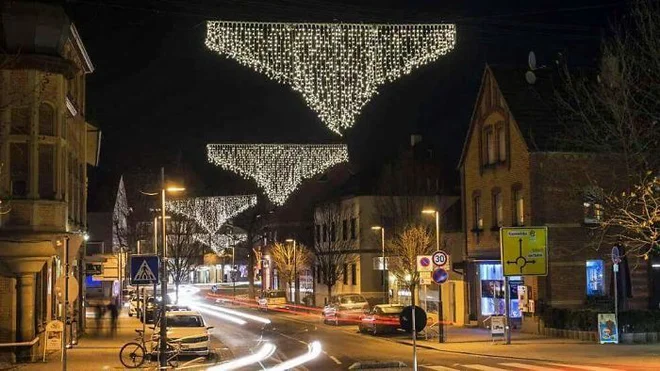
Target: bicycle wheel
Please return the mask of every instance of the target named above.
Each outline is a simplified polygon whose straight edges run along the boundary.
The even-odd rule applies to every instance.
[[[146,352],[144,347],[138,343],[131,342],[124,345],[122,347],[119,354],[120,362],[127,368],[137,368],[141,366],[145,361]]]

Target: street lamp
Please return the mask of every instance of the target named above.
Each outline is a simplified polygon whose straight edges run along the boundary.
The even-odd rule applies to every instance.
[[[381,226],[372,226],[371,229],[374,230],[381,230],[381,245],[382,273],[382,277],[383,299],[383,303],[389,304],[389,295],[387,295],[386,285],[385,272],[386,268],[385,253],[385,228]]]
[[[297,275],[297,271],[296,240],[294,239],[286,239],[286,242],[292,242],[293,244],[293,263],[294,275],[293,279],[294,283],[294,293],[293,298],[294,304],[298,304],[298,288]]]
[[[439,343],[444,343],[444,327],[443,314],[442,291],[442,284],[438,284],[438,297],[439,301],[438,306],[438,323]],[[439,231],[440,222],[439,224],[440,214],[438,210],[432,209],[425,209],[421,211],[424,214],[435,214],[436,234],[436,251],[440,251],[440,229]]]
[[[186,188],[173,186],[167,187],[166,188],[164,167],[161,167],[161,222],[162,236],[161,263],[161,270],[162,274],[161,279],[161,316],[159,345],[160,349],[159,356],[160,366],[164,368],[167,367],[167,337],[166,318],[167,278],[166,255],[166,192],[175,193],[184,191]]]

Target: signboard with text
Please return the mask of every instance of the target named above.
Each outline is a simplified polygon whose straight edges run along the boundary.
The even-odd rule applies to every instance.
[[[547,227],[501,227],[500,232],[501,260],[504,276],[546,276],[548,273],[548,247],[547,240],[548,234]]]

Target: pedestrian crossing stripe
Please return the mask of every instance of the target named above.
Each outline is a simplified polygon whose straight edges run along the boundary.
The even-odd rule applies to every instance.
[[[154,282],[156,281],[156,277],[155,275],[149,266],[147,262],[147,260],[143,260],[142,263],[134,277],[134,281],[143,281]]]

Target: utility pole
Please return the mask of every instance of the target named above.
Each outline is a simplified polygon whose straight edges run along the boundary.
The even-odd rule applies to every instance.
[[[162,226],[161,224],[162,234],[161,263],[161,308],[160,331],[160,337],[159,346],[160,350],[159,355],[160,367],[164,368],[167,367],[167,356],[166,352],[167,344],[167,322],[166,313],[167,291],[167,278],[166,245],[166,212],[165,208],[166,204],[165,195],[166,190],[165,183],[164,167],[161,167],[161,208]]]
[[[63,320],[64,326],[62,334],[61,355],[61,367],[62,371],[67,371],[67,340],[66,331],[68,319],[69,293],[69,271],[70,267],[69,258],[69,237],[65,235],[64,256],[65,273],[64,286],[64,297]]]

